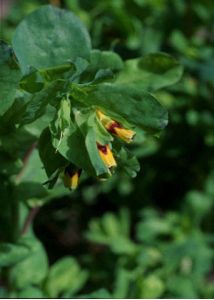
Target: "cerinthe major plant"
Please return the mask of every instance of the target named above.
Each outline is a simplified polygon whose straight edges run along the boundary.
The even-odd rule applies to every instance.
[[[164,53],[155,53],[142,57],[125,61],[115,52],[92,49],[90,38],[85,26],[73,13],[50,6],[43,6],[24,19],[16,28],[11,46],[2,41],[0,45],[0,86],[1,92],[0,123],[0,135],[2,167],[0,171],[2,184],[1,189],[5,199],[4,209],[8,212],[2,222],[5,232],[0,236],[9,255],[1,254],[1,267],[10,267],[17,263],[9,277],[10,284],[20,289],[26,284],[40,284],[47,274],[47,260],[42,247],[32,233],[27,234],[33,213],[24,218],[27,208],[40,206],[53,196],[47,189],[59,189],[62,196],[62,176],[66,187],[76,190],[80,175],[86,174],[102,180],[107,179],[115,172],[122,169],[134,178],[139,168],[139,164],[132,152],[135,143],[141,143],[142,137],[158,134],[168,123],[167,111],[158,101],[155,96],[156,91],[177,82],[182,75],[182,67],[175,59]],[[18,275],[29,261],[33,260],[36,269],[37,259],[42,267],[38,276],[30,275],[20,279]],[[36,161],[33,169],[31,169],[31,159]],[[8,278],[8,272],[3,272],[4,276]],[[20,214],[20,204],[24,211]],[[20,255],[14,255],[18,250]],[[29,272],[35,272],[30,267]],[[29,257],[31,249],[33,254]]]

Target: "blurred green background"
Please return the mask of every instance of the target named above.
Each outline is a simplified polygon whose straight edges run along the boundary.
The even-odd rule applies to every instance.
[[[84,178],[76,192],[69,194],[59,190],[55,190],[44,206],[39,210],[33,226],[36,235],[46,249],[51,269],[46,282],[29,288],[23,281],[12,296],[64,297],[127,298],[214,298],[214,267],[213,262],[214,220],[214,102],[213,98],[214,86],[214,2],[210,0],[80,0],[60,0],[44,1],[34,0],[1,1],[1,38],[10,43],[16,25],[29,13],[43,4],[49,3],[71,10],[81,18],[91,34],[93,47],[105,50],[113,50],[118,53],[125,59],[159,51],[167,52],[179,60],[183,65],[185,70],[182,80],[172,87],[158,92],[158,97],[169,112],[169,124],[159,138],[153,137],[133,144],[132,149],[141,162],[141,171],[135,179],[131,179],[120,169],[108,182],[98,182],[90,178]],[[38,158],[36,153],[31,160],[31,171],[38,166]],[[2,283],[1,294],[7,295],[6,289]]]

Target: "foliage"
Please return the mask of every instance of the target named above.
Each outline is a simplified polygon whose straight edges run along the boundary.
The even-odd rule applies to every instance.
[[[213,186],[214,170],[213,152],[214,140],[213,131],[214,109],[212,100],[213,88],[213,40],[212,35],[213,5],[212,1],[155,1],[126,0],[122,1],[61,1],[66,11],[31,0],[14,5],[9,15],[3,22],[2,38],[8,42],[1,42],[0,53],[1,103],[0,117],[1,209],[0,262],[1,280],[0,295],[6,297],[20,297],[138,298],[210,298],[214,297],[213,282],[213,227],[212,223],[214,192]],[[97,110],[136,134],[131,144],[126,145],[120,137],[107,130],[98,115]],[[74,186],[74,176],[81,168],[80,187],[72,193],[62,185],[63,170],[68,166],[72,168],[70,185]],[[109,167],[101,158],[97,144],[110,145],[117,167]],[[186,71],[181,81],[182,69],[180,61]],[[169,110],[169,126],[162,130],[168,123]]]

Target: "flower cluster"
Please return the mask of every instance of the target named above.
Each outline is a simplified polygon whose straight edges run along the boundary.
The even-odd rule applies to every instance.
[[[119,138],[127,143],[130,143],[133,139],[135,135],[135,131],[123,127],[123,125],[116,121],[112,119],[99,110],[96,111],[96,112],[98,119],[107,131],[111,134]],[[109,171],[113,168],[117,166],[117,163],[111,150],[110,145],[111,144],[105,144],[103,145],[97,142],[97,147],[100,157],[105,165],[109,170]],[[72,190],[74,190],[77,188],[79,179],[81,173],[80,170],[73,171],[71,164],[65,168],[64,173],[64,183],[65,187],[67,187]]]

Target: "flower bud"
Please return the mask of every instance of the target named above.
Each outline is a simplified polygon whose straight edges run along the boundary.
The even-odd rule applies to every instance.
[[[101,158],[108,169],[109,168],[116,167],[117,164],[114,157],[112,152],[108,144],[104,145],[102,145],[98,143],[97,142],[97,147]]]
[[[70,165],[66,167],[64,171],[64,176],[63,180],[64,182],[64,186],[70,189],[70,190],[74,190],[78,187],[79,179],[79,178],[81,174],[81,170],[74,170],[71,165]]]
[[[134,135],[136,134],[135,131],[128,129],[124,128],[119,122],[113,120],[104,114],[99,110],[97,110],[97,113],[98,117],[103,125],[106,129],[107,131],[123,140],[124,141],[128,143],[130,143],[133,139]]]

